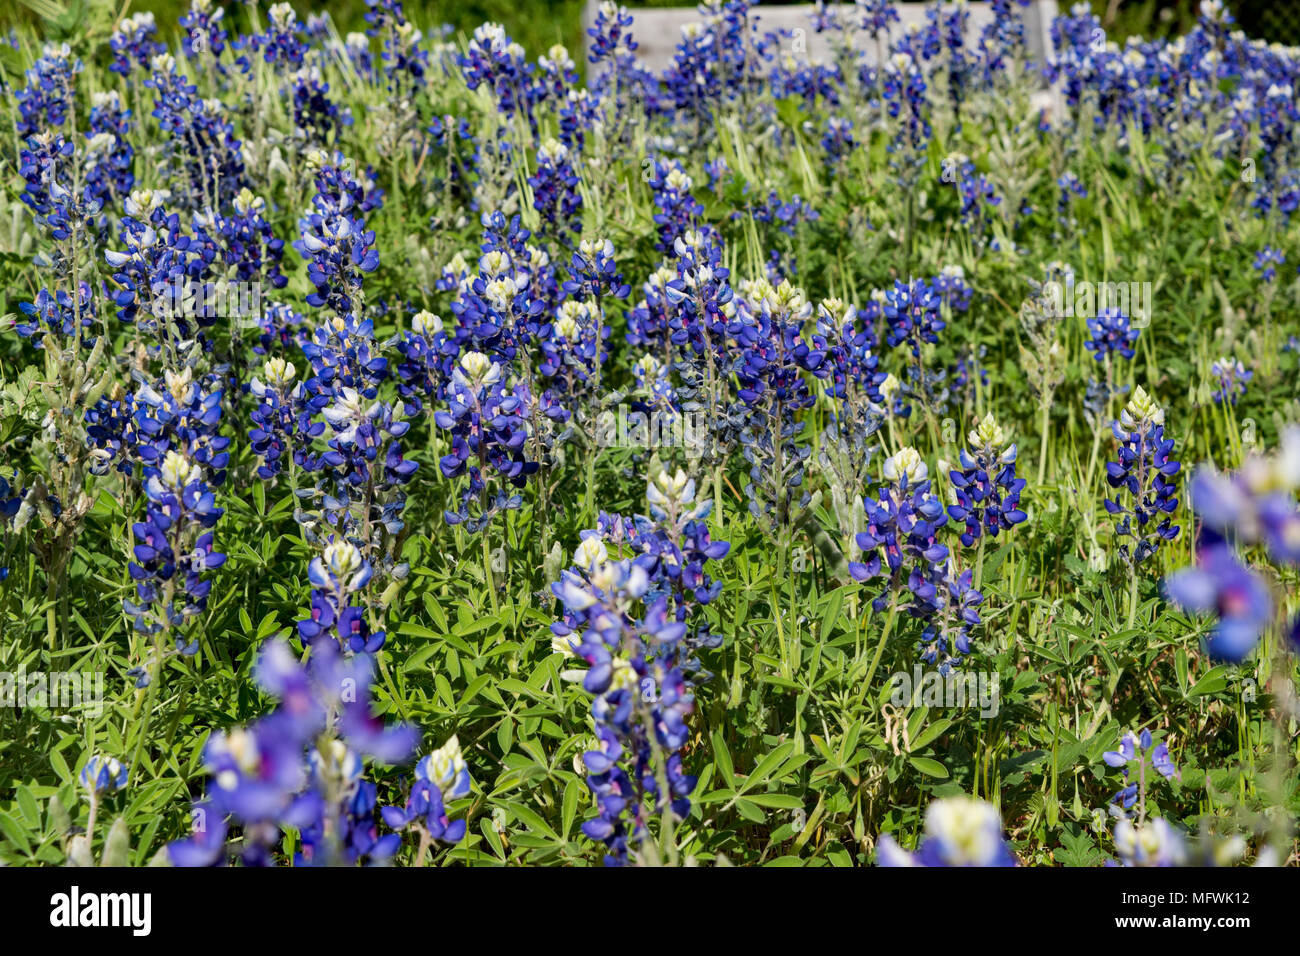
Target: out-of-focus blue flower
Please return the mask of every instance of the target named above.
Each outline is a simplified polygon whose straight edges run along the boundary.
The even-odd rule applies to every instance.
[[[1270,283],[1276,279],[1276,267],[1285,263],[1285,255],[1283,251],[1271,246],[1266,246],[1256,254],[1253,265],[1263,282]]]
[[[1155,817],[1143,823],[1124,818],[1116,822],[1112,835],[1116,849],[1124,866],[1154,866],[1158,867],[1179,866],[1187,862],[1188,852],[1183,835],[1162,817]]]
[[[1263,631],[1271,623],[1274,607],[1267,583],[1259,574],[1243,565],[1230,547],[1220,544],[1201,551],[1194,566],[1175,572],[1165,580],[1170,599],[1188,612],[1214,612],[1219,618],[1207,642],[1207,650],[1217,659],[1239,663],[1254,649]]]
[[[910,853],[902,849],[890,834],[882,834],[878,840],[877,862],[882,867],[1013,867],[1017,865],[1016,857],[1002,834],[1002,822],[995,807],[989,803],[966,796],[939,799],[932,801],[926,811],[924,833],[915,851]]]
[[[1245,394],[1247,384],[1253,377],[1253,372],[1246,369],[1240,360],[1225,356],[1220,358],[1211,365],[1211,372],[1216,387],[1212,394],[1212,398],[1216,403],[1221,404],[1226,401],[1233,405],[1237,403],[1239,396]]]

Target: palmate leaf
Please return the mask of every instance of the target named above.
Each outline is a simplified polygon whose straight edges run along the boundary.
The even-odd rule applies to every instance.
[[[1061,846],[1052,852],[1055,860],[1065,867],[1093,867],[1101,865],[1105,859],[1105,855],[1100,851],[1091,835],[1069,824],[1061,833]]]

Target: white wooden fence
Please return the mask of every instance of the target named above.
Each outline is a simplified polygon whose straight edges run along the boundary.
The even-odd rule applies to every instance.
[[[637,57],[645,68],[661,73],[670,65],[684,25],[702,20],[697,7],[643,8],[629,6],[633,21],[632,34],[638,44]],[[751,13],[763,31],[802,30],[806,46],[805,56],[811,63],[830,59],[831,47],[828,35],[815,33],[812,21],[814,5],[759,5]],[[1042,63],[1050,49],[1050,26],[1058,11],[1056,0],[1032,0],[1027,8],[1016,7],[1024,20],[1026,43],[1031,56]],[[891,25],[891,39],[901,35],[911,24],[924,23],[928,4],[920,2],[897,3],[901,22]],[[991,4],[979,0],[970,0],[968,28],[973,44],[983,27],[993,19]],[[588,0],[584,15],[584,40],[590,42],[585,32],[595,21],[599,0]],[[859,33],[859,41],[869,60],[876,60],[875,41]],[[841,8],[844,15],[853,16],[853,5],[845,3]]]

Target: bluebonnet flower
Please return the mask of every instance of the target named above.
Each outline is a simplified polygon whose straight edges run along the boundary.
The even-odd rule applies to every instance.
[[[253,51],[261,53],[265,62],[283,71],[300,69],[309,46],[301,37],[303,30],[290,3],[281,2],[271,6],[268,12],[268,22],[264,32],[248,38],[247,42]]]
[[[323,78],[319,68],[315,66],[306,66],[292,73],[290,80],[292,87],[292,114],[295,133],[309,146],[323,147],[337,142],[344,128],[353,122],[350,110],[341,110],[329,96],[329,85]]]
[[[282,288],[288,283],[280,268],[284,241],[276,237],[266,216],[266,202],[245,188],[234,197],[229,214],[212,216],[208,224],[212,239],[220,245],[223,259],[230,275],[242,282],[265,282],[272,288]]]
[[[612,68],[616,69],[636,51],[637,45],[631,34],[632,18],[625,7],[606,0],[597,7],[596,16],[592,26],[587,32],[592,39],[588,52],[589,61],[594,65],[609,60]]]
[[[568,98],[570,91],[576,87],[579,79],[575,64],[567,48],[561,44],[553,44],[545,54],[537,59],[541,74],[536,81],[540,94],[544,99],[548,99],[555,108],[562,109]]]
[[[684,772],[680,751],[691,734],[685,720],[694,710],[693,687],[687,677],[691,608],[717,593],[701,569],[705,559],[724,556],[726,545],[709,542],[702,525],[709,507],[690,508],[695,486],[683,473],[670,477],[662,470],[650,482],[651,509],[661,523],[659,533],[640,521],[632,522],[630,544],[642,554],[633,558],[615,558],[598,533],[587,534],[574,557],[575,565],[551,586],[566,610],[564,619],[552,625],[556,650],[587,662],[583,687],[593,695],[592,712],[598,746],[584,754],[589,786],[596,799],[597,816],[582,824],[585,835],[606,845],[606,865],[625,865],[631,851],[646,851],[649,821],[668,811],[679,820],[686,819],[696,779]],[[670,565],[690,539],[689,550],[697,552],[674,581]],[[613,546],[619,547],[627,524],[605,521]]]
[[[1247,383],[1253,378],[1253,372],[1246,369],[1241,361],[1225,355],[1211,365],[1211,373],[1216,387],[1212,394],[1212,398],[1216,403],[1221,404],[1226,401],[1235,406],[1240,395],[1245,395]]]
[[[528,425],[520,413],[524,405],[518,388],[510,384],[501,365],[482,353],[467,351],[454,370],[447,391],[448,409],[436,412],[434,419],[438,427],[451,432],[452,448],[439,462],[442,475],[451,479],[465,473],[469,479],[458,510],[445,512],[448,524],[464,524],[473,533],[483,529],[499,511],[517,509],[523,502],[519,494],[508,495],[503,487],[492,488],[489,484],[494,478],[518,488],[537,470],[537,462],[526,460],[523,449],[528,437]]]
[[[948,325],[943,315],[946,304],[933,282],[923,279],[912,279],[906,283],[896,280],[892,289],[885,292],[881,309],[886,322],[885,341],[892,348],[906,347],[913,360],[907,365],[906,384],[899,382],[900,393],[919,399],[933,411],[946,402],[947,393],[944,370],[933,371],[927,368],[924,353],[926,346],[939,343],[939,335]],[[902,412],[907,408],[899,403],[894,411]]]
[[[629,345],[657,350],[665,363],[671,363],[670,321],[673,305],[669,295],[668,284],[678,278],[678,270],[663,264],[650,275],[642,287],[644,298],[628,311],[626,339]]]
[[[1140,735],[1129,732],[1124,733],[1117,751],[1107,751],[1102,756],[1108,766],[1121,769],[1125,784],[1111,799],[1125,810],[1130,810],[1140,800],[1145,800],[1148,768],[1167,779],[1177,776],[1178,772],[1170,757],[1167,743],[1163,742],[1153,747],[1152,736],[1148,730],[1143,730]],[[1136,781],[1130,778],[1136,773]]]
[[[83,70],[82,60],[74,56],[67,42],[59,44],[48,43],[42,49],[41,54],[24,74],[28,85],[14,94],[18,107],[17,132],[23,139],[42,132],[54,132],[63,126],[73,104],[76,75]]]
[[[690,627],[679,643],[679,662],[686,673],[695,674],[698,664],[688,656],[695,648],[720,646],[722,637],[710,632],[706,621],[695,613],[697,608],[713,602],[721,592],[722,582],[713,578],[706,568],[706,562],[723,559],[730,551],[730,543],[711,539],[706,520],[712,509],[711,501],[696,501],[696,482],[681,469],[671,472],[657,459],[652,459],[647,487],[648,517],[639,515],[629,518],[601,513],[595,531],[583,532],[583,544],[574,563],[589,567],[593,560],[604,560],[608,553],[605,546],[621,554],[629,550],[650,579],[644,600],[652,604],[661,597],[667,598],[669,613]]]
[[[309,566],[308,577],[312,587],[310,616],[298,622],[298,634],[304,645],[313,645],[322,638],[338,642],[340,652],[372,653],[382,647],[386,635],[381,631],[371,631],[364,609],[352,603],[353,596],[366,587],[373,575],[373,568],[356,545],[348,541],[331,536],[326,542],[322,555],[313,559]]]
[[[832,400],[830,421],[824,430],[818,448],[817,463],[827,480],[832,506],[843,536],[843,553],[851,553],[854,535],[859,528],[862,511],[860,500],[869,481],[868,470],[873,451],[872,438],[885,421],[886,399],[881,389],[889,376],[879,368],[879,361],[873,350],[875,336],[869,310],[859,309],[838,299],[826,299],[819,304],[816,317],[818,334],[827,345],[823,367],[826,373],[824,394]]]
[[[542,295],[534,288],[533,259],[527,243],[530,233],[520,225],[518,216],[508,220],[499,211],[482,216],[484,228],[483,254],[478,258],[478,277],[469,277],[467,267],[458,276],[458,296],[450,305],[458,324],[455,332],[459,350],[480,351],[497,357],[504,362],[527,359],[527,349],[520,355],[519,343],[546,334],[546,310],[553,291],[548,287]]]
[[[551,406],[550,415],[559,420],[567,420],[570,412],[559,406],[558,399],[571,397],[588,398],[597,376],[597,367],[603,358],[602,344],[596,338],[605,329],[593,304],[571,299],[561,304],[556,320],[550,325],[550,335],[537,343],[542,355],[538,370],[553,387],[546,397],[546,403]]]
[[[302,351],[311,364],[312,376],[306,384],[310,393],[309,400],[313,410],[320,413],[336,399],[341,389],[352,389],[365,399],[375,399],[380,385],[388,375],[388,359],[382,355],[374,337],[374,325],[371,319],[361,320],[352,315],[334,317],[316,326],[309,337],[301,342]]]
[[[848,421],[857,420],[872,406],[883,407],[886,401],[880,390],[887,376],[879,367],[879,360],[873,349],[876,340],[874,324],[870,319],[871,310],[846,305],[842,300],[833,298],[821,301],[817,311],[818,335],[826,343],[827,379],[829,383],[824,392],[840,402],[842,411],[837,413]]]
[[[1175,441],[1164,438],[1164,412],[1142,388],[1138,387],[1130,401],[1111,428],[1118,443],[1118,460],[1107,464],[1107,481],[1111,488],[1126,491],[1103,501],[1108,514],[1120,516],[1115,529],[1117,536],[1133,538],[1133,547],[1126,543],[1120,546],[1121,558],[1132,566],[1142,563],[1156,552],[1162,542],[1175,540],[1180,530],[1168,517],[1177,510],[1176,486],[1169,479],[1178,474],[1182,465],[1171,457]]]
[[[931,867],[1014,867],[1018,861],[1002,834],[1002,824],[996,808],[988,803],[965,795],[933,800],[926,811],[924,833],[915,851],[910,853],[902,849],[890,834],[881,834],[878,843],[878,865],[888,867],[910,866]]]
[[[81,772],[79,779],[81,784],[89,792],[96,794],[121,789],[126,785],[128,777],[128,768],[115,758],[98,755],[93,755],[88,759]]]
[[[1057,222],[1065,229],[1075,229],[1076,223],[1072,211],[1074,198],[1084,198],[1088,195],[1086,187],[1072,172],[1067,171],[1058,178]]]
[[[1300,485],[1300,429],[1292,427],[1283,432],[1278,452],[1271,456],[1251,454],[1238,472],[1225,475],[1207,467],[1198,468],[1191,482],[1191,504],[1202,523],[1199,543],[1207,547],[1223,542],[1241,546],[1262,545],[1273,560],[1284,565],[1300,564],[1300,513],[1296,508],[1295,491]]]
[[[197,650],[199,637],[184,634],[185,622],[205,610],[212,583],[206,572],[224,565],[227,556],[214,550],[214,536],[211,530],[224,511],[215,505],[215,495],[205,480],[201,468],[180,451],[168,450],[157,471],[145,480],[146,508],[144,519],[131,527],[136,541],[128,570],[136,586],[135,600],[124,599],[123,607],[134,620],[135,628],[145,634],[171,633],[180,652],[193,655]],[[137,686],[142,686],[156,677],[161,660],[154,658],[151,671],[136,669]]]
[[[308,751],[309,791],[324,798],[301,806],[301,847],[294,857],[295,866],[363,862],[373,864],[385,862],[400,849],[401,839],[397,834],[379,835],[379,818],[376,785],[362,778],[362,760],[344,741],[335,739],[320,744]]]
[[[979,42],[980,60],[983,82],[990,87],[1005,81],[1008,76],[1008,65],[1023,53],[1025,45],[1024,22],[1013,6],[1028,6],[1028,0],[991,0],[990,7],[994,19],[982,29]]]
[[[955,312],[964,312],[968,310],[975,290],[966,280],[964,269],[959,265],[946,265],[931,281],[932,288],[950,317]]]
[[[823,367],[827,345],[815,329],[805,335],[804,326],[813,311],[802,291],[785,281],[775,288],[764,279],[749,285],[730,330],[740,350],[735,370],[740,387],[737,396],[744,413],[740,439],[742,454],[750,466],[750,480],[745,487],[750,512],[770,534],[778,535],[809,502],[811,495],[804,487],[804,464],[811,453],[811,446],[799,442],[805,424],[797,416],[816,401],[803,373],[824,378],[829,371]]]
[[[857,536],[857,544],[863,553],[863,562],[850,562],[849,569],[855,580],[865,581],[884,573],[888,576],[890,585],[895,585],[910,577],[910,569],[903,564],[909,559],[919,564],[936,564],[947,559],[950,550],[937,540],[937,530],[948,522],[943,505],[930,491],[928,467],[914,448],[905,447],[884,462],[883,473],[885,483],[877,500],[867,499],[864,503],[867,519],[866,529]],[[873,602],[877,610],[882,610],[889,604],[888,590]]]
[[[213,5],[212,0],[191,0],[190,7],[178,20],[178,27],[183,31],[182,45],[187,58],[193,59],[202,54],[210,55],[220,71],[224,73],[224,68],[218,60],[226,45],[228,34],[222,25],[225,14],[224,8]]]
[[[658,234],[656,249],[666,255],[673,253],[677,239],[689,232],[698,229],[704,214],[704,209],[691,192],[693,182],[679,163],[656,160],[646,160],[650,163],[648,184],[653,192],[653,199],[656,209],[654,219]]]
[[[297,490],[300,499],[313,501],[312,511],[300,511],[294,516],[306,529],[310,540],[317,540],[317,526],[352,537],[385,574],[404,578],[406,565],[396,561],[404,528],[405,490],[419,465],[404,456],[401,440],[409,430],[404,404],[392,405],[378,398],[378,387],[388,373],[388,359],[377,353],[372,320],[336,317],[320,325],[302,348],[312,365],[312,376],[302,384],[297,434],[303,437],[294,446],[294,464],[315,476],[314,488]],[[312,418],[321,414],[329,434]],[[324,450],[313,443],[319,437],[326,437]]]
[[[935,4],[926,11],[930,27],[940,38],[945,55],[944,64],[947,76],[949,98],[952,103],[957,129],[961,129],[961,107],[968,94],[975,70],[975,63],[967,48],[966,37],[968,30],[969,13],[964,0],[944,5]]]
[[[292,363],[280,358],[272,358],[265,363],[263,369],[265,381],[255,376],[250,383],[250,391],[258,401],[258,407],[250,414],[254,426],[249,432],[250,446],[261,462],[257,469],[257,476],[265,480],[275,477],[281,469],[285,455],[299,429],[301,386],[294,384],[296,370]]]
[[[1189,854],[1182,834],[1162,817],[1156,817],[1144,822],[1136,822],[1124,816],[1116,822],[1111,836],[1123,866],[1180,866],[1187,862]]]
[[[364,654],[345,661],[333,641],[315,643],[304,667],[284,642],[274,641],[261,651],[254,673],[259,686],[280,700],[275,710],[246,726],[213,733],[204,749],[204,764],[211,777],[205,800],[196,805],[194,837],[168,845],[170,859],[177,866],[214,865],[226,861],[228,820],[242,827],[241,858],[246,865],[272,865],[282,829],[291,826],[301,833],[301,848],[295,859],[296,865],[343,864],[380,861],[396,852],[400,841],[378,836],[379,813],[373,785],[362,779],[361,757],[368,756],[388,764],[408,761],[418,742],[418,732],[404,724],[387,727],[371,713],[370,686],[374,667]]]
[[[580,88],[568,91],[565,103],[559,115],[561,141],[571,149],[582,150],[586,142],[586,136],[596,128],[603,115],[599,99],[591,94],[588,89]]]
[[[858,145],[854,132],[852,120],[836,116],[828,118],[821,140],[827,166],[833,169],[839,166]]]
[[[509,37],[502,26],[496,23],[484,23],[475,30],[459,63],[466,85],[473,91],[484,85],[493,93],[500,113],[506,117],[522,112],[531,119],[533,100],[538,95],[532,79],[533,65],[527,61],[523,48]]]
[[[973,162],[964,154],[956,153],[945,157],[943,181],[950,182],[956,188],[960,202],[959,216],[961,223],[970,230],[978,245],[982,246],[990,241],[996,209],[1002,202],[992,181],[977,169]]]
[[[886,292],[883,312],[888,324],[885,341],[892,347],[907,345],[914,359],[920,359],[923,346],[927,343],[935,344],[940,340],[938,334],[946,327],[946,323],[940,316],[940,299],[932,284],[923,279],[914,279],[907,283],[896,280],[892,289]]]
[[[786,51],[778,56],[768,78],[768,88],[776,99],[800,98],[808,109],[814,109],[819,100],[831,107],[839,107],[841,98],[839,94],[842,78],[838,64],[810,64]],[[768,34],[765,42],[758,45],[757,55],[759,59],[766,58],[766,47],[775,44],[777,39],[793,39],[793,31],[783,30],[776,34]]]
[[[364,275],[375,271],[379,264],[374,231],[367,229],[364,215],[369,197],[360,181],[353,177],[344,158],[318,151],[310,154],[307,162],[316,169],[317,191],[313,199],[313,210],[299,220],[300,239],[293,243],[294,248],[308,261],[308,277],[316,290],[306,297],[310,305],[327,307],[342,316],[361,312]]]
[[[1268,584],[1262,576],[1243,564],[1230,546],[1220,543],[1200,550],[1194,566],[1176,572],[1166,579],[1165,586],[1170,599],[1187,612],[1214,612],[1218,619],[1206,643],[1208,652],[1216,659],[1235,663],[1244,660],[1256,646],[1261,635],[1273,620],[1274,605]]]
[[[981,345],[976,349],[962,349],[958,352],[956,361],[949,367],[946,374],[950,383],[950,394],[966,407],[977,404],[979,395],[988,391],[991,382],[988,368],[985,362],[987,355],[987,346]]]
[[[114,270],[113,279],[120,289],[112,296],[120,320],[136,324],[141,332],[154,334],[161,343],[153,349],[163,348],[174,360],[179,343],[195,338],[199,329],[213,325],[217,316],[205,307],[214,292],[213,267],[219,248],[198,223],[190,233],[183,230],[178,212],[167,212],[163,204],[169,194],[137,189],[126,201],[120,234],[124,251],[106,250],[103,256]]]
[[[887,148],[898,185],[907,191],[914,187],[926,162],[931,131],[926,93],[927,87],[919,53],[899,51],[892,54],[882,70],[884,78],[883,93],[889,117],[897,122],[896,130]]]
[[[241,143],[234,135],[234,126],[227,117],[224,105],[217,99],[200,99],[195,84],[178,72],[175,59],[168,53],[160,53],[151,62],[152,75],[144,84],[155,91],[155,106],[152,112],[166,136],[165,159],[176,190],[173,199],[186,208],[193,210],[224,208],[247,184]],[[179,180],[183,174],[185,189]]]
[[[40,289],[33,302],[19,302],[21,316],[13,328],[20,336],[33,339],[36,348],[45,348],[44,341],[48,335],[58,336],[69,343],[78,342],[82,348],[89,349],[95,345],[97,337],[89,333],[96,323],[96,301],[90,286],[82,281],[75,296],[61,289],[52,294],[47,289]]]
[[[962,544],[969,547],[985,533],[994,538],[1025,520],[1027,515],[1019,506],[1019,497],[1027,481],[1015,476],[1017,448],[1014,443],[1008,444],[1004,433],[990,412],[969,435],[970,453],[963,447],[959,452],[959,468],[950,469],[947,476],[953,486],[958,504],[948,506],[948,513],[956,521],[965,522],[965,529],[961,535]]]
[[[891,0],[855,0],[855,4],[861,15],[861,29],[874,39],[887,38],[891,24],[899,23],[900,19],[896,4]]]
[[[1273,282],[1276,277],[1276,267],[1285,263],[1285,255],[1283,251],[1270,246],[1266,246],[1257,253],[1253,264],[1255,269],[1260,275],[1261,280],[1267,283]]]
[[[157,473],[167,452],[173,450],[183,452],[193,463],[211,472],[208,479],[214,487],[224,483],[229,458],[229,438],[219,435],[224,390],[216,387],[217,379],[211,376],[195,381],[191,368],[185,367],[177,371],[165,369],[162,381],[153,384],[141,383],[132,397],[132,422],[127,436],[133,447],[131,451],[141,463],[146,477]]]
[[[534,196],[533,206],[540,214],[543,232],[553,235],[563,245],[572,247],[575,237],[581,233],[582,198],[578,186],[578,177],[569,159],[567,147],[553,139],[547,139],[539,149],[537,172],[528,180]]]
[[[938,532],[949,520],[942,503],[932,492],[927,467],[914,448],[905,447],[884,462],[882,484],[877,498],[864,497],[865,528],[854,537],[863,560],[849,562],[848,571],[855,580],[864,583],[883,576],[883,586],[871,603],[878,613],[907,595],[909,615],[923,623],[919,644],[922,660],[938,664],[944,674],[970,652],[970,634],[980,623],[978,608],[984,597],[973,585],[972,570],[956,571],[947,546],[938,541]]]
[[[21,199],[33,212],[37,222],[44,227],[55,242],[52,254],[42,254],[38,260],[57,274],[65,275],[76,271],[80,250],[89,237],[98,234],[103,221],[101,213],[105,199],[103,179],[89,175],[98,164],[98,157],[107,144],[104,137],[91,137],[79,155],[72,143],[58,133],[37,133],[28,139],[19,156],[19,172],[25,182]],[[76,191],[77,182],[81,182],[80,192]]]
[[[86,174],[88,194],[102,206],[121,203],[130,194],[135,182],[133,171],[134,149],[129,140],[131,111],[124,109],[116,91],[97,91],[92,96],[92,107],[88,122],[86,150]]]
[[[601,298],[610,297],[624,299],[630,294],[630,286],[624,282],[615,262],[613,243],[607,239],[583,239],[573,255],[571,265],[573,278],[564,283],[564,292],[585,299],[594,299],[599,306]]]
[[[26,489],[21,486],[21,477],[15,472],[7,478],[0,473],[0,562],[4,561],[4,556],[7,552],[12,525],[26,495]],[[10,569],[7,565],[0,563],[0,584],[8,578]]]
[[[157,27],[153,13],[141,12],[124,18],[119,22],[110,37],[109,44],[115,58],[108,69],[125,77],[137,67],[146,67],[153,57],[165,50],[164,45],[156,41]]]
[[[391,91],[407,90],[422,85],[429,67],[429,53],[420,46],[423,35],[405,16],[402,3],[397,0],[366,0],[368,10],[364,15],[367,37],[381,37],[381,58]]]
[[[427,401],[442,400],[456,362],[456,342],[448,333],[440,317],[423,309],[412,318],[410,331],[395,337],[391,344],[400,357],[393,364],[394,377],[407,414],[418,413],[424,409]]]
[[[451,844],[459,843],[466,834],[466,820],[450,821],[448,803],[469,796],[472,781],[457,738],[453,735],[444,745],[420,759],[416,766],[414,779],[404,808],[387,807],[382,810],[383,821],[390,827],[400,830],[413,824],[424,839]]]
[[[1109,361],[1115,354],[1126,359],[1132,359],[1135,353],[1133,347],[1140,335],[1140,330],[1132,327],[1129,317],[1118,309],[1111,307],[1099,311],[1096,317],[1086,320],[1090,336],[1084,344],[1098,362]]]

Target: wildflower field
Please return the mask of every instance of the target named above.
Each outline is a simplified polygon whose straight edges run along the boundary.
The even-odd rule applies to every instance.
[[[1243,36],[1219,0],[1206,0],[1183,36],[1111,38],[1086,3],[1060,12],[1046,56],[1033,54],[1019,0],[995,0],[985,26],[963,2],[937,2],[908,30],[890,0],[819,4],[809,32],[768,29],[761,4],[710,0],[681,33],[671,67],[651,73],[638,61],[636,12],[603,3],[582,49],[525,50],[494,22],[464,33],[378,0],[350,33],[316,8],[193,0],[177,21],[102,5],[32,4],[47,17],[3,36],[0,228],[0,859],[10,865],[140,866],[311,865],[1277,866],[1297,863],[1300,612],[1300,230],[1300,52]]]

